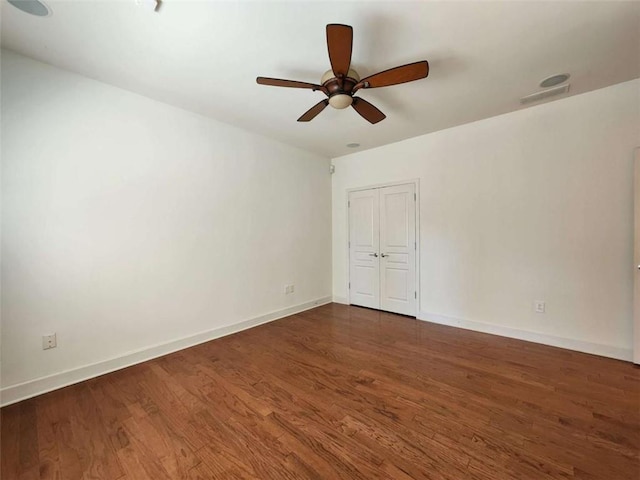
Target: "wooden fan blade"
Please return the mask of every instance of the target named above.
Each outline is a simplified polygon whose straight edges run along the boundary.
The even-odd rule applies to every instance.
[[[320,85],[304,82],[289,80],[279,79],[264,77],[257,77],[257,83],[263,85],[283,87],[300,88],[305,88],[315,90],[321,90],[322,88]]]
[[[371,123],[375,124],[381,121],[386,118],[386,115],[383,113],[376,107],[367,101],[363,99],[358,97],[354,97],[353,100],[352,107],[365,119]]]
[[[427,61],[420,61],[386,70],[375,74],[365,78],[358,83],[363,88],[375,88],[389,86],[413,81],[427,77],[429,72],[429,66]],[[358,89],[354,88],[354,91]]]
[[[339,24],[327,24],[326,31],[328,52],[332,70],[336,76],[346,76],[348,72],[351,62],[353,35],[353,31],[351,26]]]
[[[311,120],[317,116],[320,112],[324,110],[329,103],[327,99],[324,99],[310,109],[301,116],[297,121],[300,122],[307,122]]]

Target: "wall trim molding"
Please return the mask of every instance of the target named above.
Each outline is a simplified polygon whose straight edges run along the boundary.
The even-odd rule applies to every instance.
[[[420,311],[417,317],[418,320],[480,332],[532,342],[615,359],[627,361],[632,361],[632,349],[624,348],[555,336],[508,327],[496,325],[475,321],[462,319]]]
[[[337,296],[335,295],[331,298],[333,298],[333,302],[336,303],[347,305],[350,305],[349,300],[347,297]]]
[[[55,390],[156,358],[218,338],[232,334],[292,315],[332,302],[332,296],[327,296],[275,311],[230,325],[219,327],[206,331],[167,342],[150,346],[112,358],[16,384],[7,386],[0,390],[0,406],[5,406]]]

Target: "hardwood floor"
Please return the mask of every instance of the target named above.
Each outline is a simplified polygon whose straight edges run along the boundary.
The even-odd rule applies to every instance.
[[[73,479],[371,479],[579,479],[628,480],[640,478],[640,370],[629,363],[437,325],[367,309],[331,304],[28,400],[2,409],[2,480]]]

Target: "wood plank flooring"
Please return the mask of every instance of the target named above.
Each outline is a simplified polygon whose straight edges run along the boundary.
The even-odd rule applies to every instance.
[[[440,480],[575,479],[629,480],[640,478],[640,370],[629,363],[432,324],[382,312],[331,304],[28,400],[2,409],[2,480],[61,479],[153,479],[436,479]]]

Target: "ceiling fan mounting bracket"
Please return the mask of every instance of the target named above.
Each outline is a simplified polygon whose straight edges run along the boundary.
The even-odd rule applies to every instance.
[[[367,81],[360,81],[353,87],[352,92],[354,94],[359,90],[363,88],[365,89],[370,88],[370,83]]]

